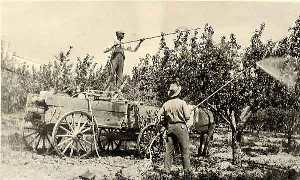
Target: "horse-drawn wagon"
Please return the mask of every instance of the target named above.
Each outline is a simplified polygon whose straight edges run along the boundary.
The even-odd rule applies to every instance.
[[[133,141],[137,143],[137,148],[141,155],[149,154],[161,156],[164,149],[164,129],[163,125],[154,123],[158,107],[144,105],[138,102],[128,101],[114,92],[93,90],[88,92],[81,93],[74,98],[64,94],[56,94],[49,92],[42,92],[39,94],[29,94],[27,98],[26,113],[24,120],[22,129],[23,139],[27,147],[38,152],[48,152],[53,149],[61,156],[76,157],[87,157],[92,152],[111,151],[119,149],[123,142]],[[209,140],[214,129],[214,119],[211,112],[207,109],[203,108],[194,108],[191,115],[190,125],[190,137],[200,140],[200,144],[198,154],[203,155],[207,153]]]
[[[54,149],[59,154],[63,156],[76,157],[86,157],[94,150],[98,151],[115,150],[120,148],[122,142],[129,141],[137,141],[141,129],[151,120],[149,116],[157,111],[158,107],[142,105],[140,102],[128,101],[114,92],[106,91],[93,91],[80,93],[77,97],[71,97],[64,94],[56,94],[48,92],[42,92],[39,94],[29,94],[27,98],[26,113],[23,124],[22,131],[24,141],[27,147],[39,152],[49,152],[50,149]]]

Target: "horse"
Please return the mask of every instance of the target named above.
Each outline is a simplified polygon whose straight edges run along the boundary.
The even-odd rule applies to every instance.
[[[210,144],[216,124],[212,111],[206,108],[202,107],[197,107],[193,105],[188,105],[190,112],[190,117],[186,124],[188,128],[191,139],[194,139],[194,137],[200,137],[200,145],[198,148],[198,156],[202,156],[207,157],[209,154],[209,148]],[[158,122],[151,123],[142,128],[139,135],[137,140],[138,148],[142,155],[149,153],[150,157],[154,157],[155,161],[163,158],[163,152],[165,151],[166,131],[165,127],[166,127],[165,121],[156,121]]]
[[[212,112],[208,109],[204,107],[197,107],[193,105],[188,105],[191,110],[190,118],[188,122],[187,121],[187,125],[189,128],[191,137],[195,135],[200,135],[200,145],[198,148],[198,156],[202,156],[206,157],[209,156],[209,151],[210,141],[212,140],[213,134],[216,124],[214,120],[214,116]]]

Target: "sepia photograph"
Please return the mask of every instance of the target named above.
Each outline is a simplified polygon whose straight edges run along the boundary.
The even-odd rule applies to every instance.
[[[224,1],[124,1],[56,1],[12,1],[4,0],[0,2],[1,72],[1,110],[0,179],[7,180],[182,180],[204,179],[209,180],[300,180],[300,1],[269,0],[257,1],[238,0]]]

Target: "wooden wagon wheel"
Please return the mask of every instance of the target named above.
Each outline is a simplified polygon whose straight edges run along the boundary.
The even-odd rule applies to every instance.
[[[142,129],[138,137],[138,142],[137,140],[138,145],[138,149],[140,153],[140,154],[143,158],[144,156],[153,158],[159,160],[163,157],[163,152],[165,151],[163,135],[163,132],[161,132],[161,126],[159,125],[153,124],[149,124]]]
[[[148,150],[149,151],[149,155],[153,162],[163,162],[164,158],[165,146],[164,138],[165,134],[166,131],[164,130],[158,133],[151,139]]]
[[[120,148],[122,142],[121,137],[121,129],[117,128],[109,127],[100,127],[99,130],[98,142],[100,150],[108,151],[112,151],[117,150]]]
[[[92,118],[92,116],[86,112],[82,111],[74,111],[65,115],[55,124],[52,135],[54,147],[58,154],[69,157],[77,157],[82,158],[87,156],[91,153],[95,146],[96,141],[93,140],[97,137],[96,125]]]
[[[41,114],[34,112],[27,112],[25,117],[23,118],[22,127],[22,138],[26,148],[27,148],[36,152],[41,153],[49,153],[52,148],[53,148],[51,138],[51,131],[53,128],[53,124],[49,124],[44,121],[45,120],[41,118]]]

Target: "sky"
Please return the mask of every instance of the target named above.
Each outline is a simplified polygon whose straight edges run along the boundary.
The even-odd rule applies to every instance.
[[[42,64],[54,60],[54,56],[60,51],[66,51],[71,44],[74,47],[71,54],[72,59],[85,56],[87,53],[95,57],[94,61],[101,64],[106,64],[108,54],[103,53],[104,49],[112,45],[115,39],[115,30],[122,30],[126,33],[124,41],[133,40],[156,35],[163,33],[174,32],[177,27],[195,28],[203,28],[207,22],[215,29],[214,39],[217,43],[223,34],[228,37],[230,33],[235,33],[239,43],[244,47],[248,45],[250,41],[250,36],[261,23],[265,22],[266,26],[263,36],[264,41],[270,39],[276,41],[288,34],[288,28],[292,26],[294,22],[300,14],[300,2],[294,2],[215,2],[195,1],[189,2],[153,1],[149,2],[101,1],[90,1],[86,2],[80,1],[69,2],[49,1],[47,2],[5,2],[1,4],[1,39],[9,42],[11,50],[15,51],[17,55],[27,58],[36,63]],[[132,68],[138,64],[139,58],[144,57],[146,53],[152,54],[157,52],[159,44],[159,38],[144,41],[138,52],[134,53],[127,52],[126,56],[124,69],[125,73],[130,74]],[[168,35],[167,40],[168,44],[176,37]],[[135,46],[134,42],[131,46]]]

